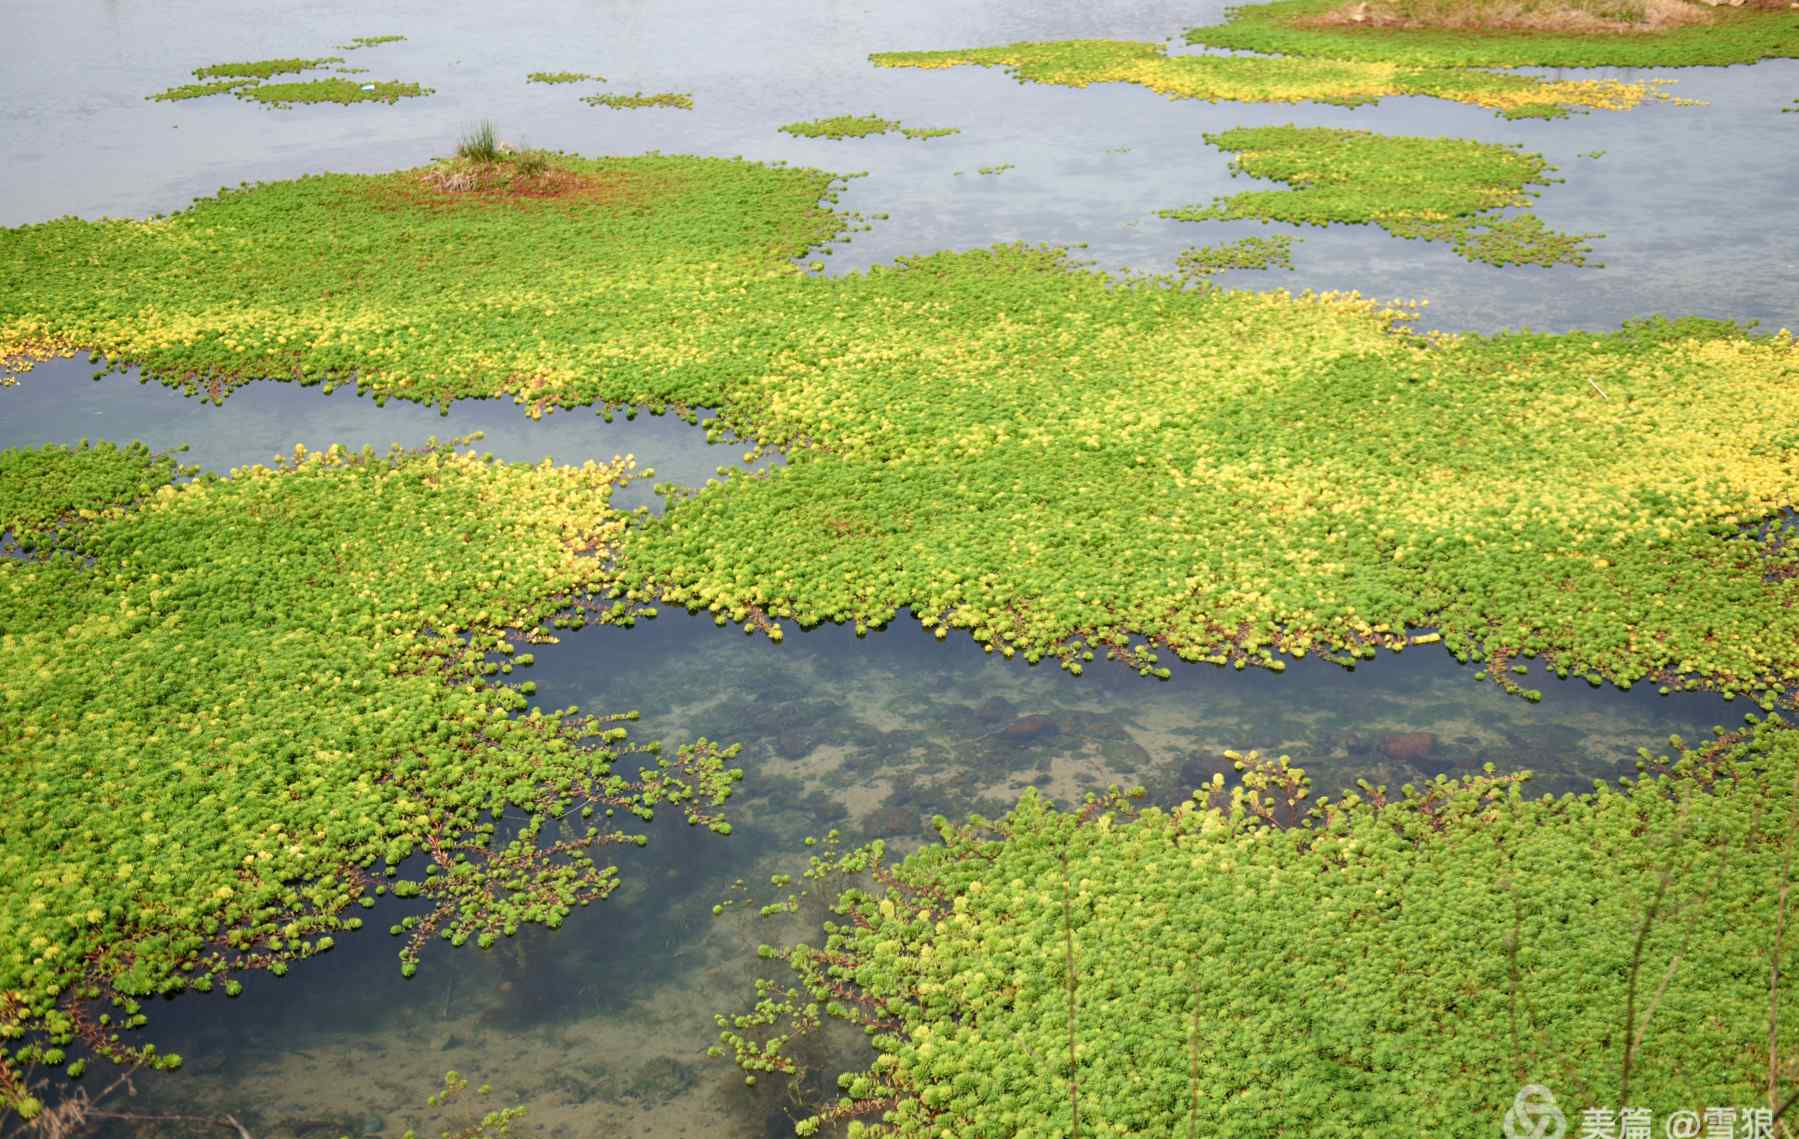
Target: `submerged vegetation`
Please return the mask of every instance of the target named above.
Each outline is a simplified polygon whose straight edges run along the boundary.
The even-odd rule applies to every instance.
[[[1232,8],[1224,24],[1189,29],[1188,43],[1306,59],[1383,63],[1400,68],[1619,67],[1717,66],[1799,56],[1799,13],[1784,2],[1698,8],[1673,0],[1622,0],[1589,6],[1598,26],[1583,30],[1575,20],[1552,18],[1581,4],[1477,4],[1466,0],[1379,0],[1360,4],[1343,0],[1276,0]],[[1649,10],[1686,9],[1683,17],[1650,27]]]
[[[1294,268],[1291,251],[1295,239],[1287,235],[1277,235],[1269,238],[1249,237],[1221,245],[1197,247],[1183,251],[1177,258],[1177,266],[1183,276],[1202,280],[1224,270],[1249,269]]]
[[[1789,904],[1799,832],[1799,732],[1773,717],[1650,763],[1649,776],[1585,796],[1528,798],[1518,777],[1491,774],[1313,801],[1305,776],[1282,761],[1237,756],[1242,782],[1227,789],[1222,774],[1178,808],[1133,810],[1116,795],[1064,813],[1030,792],[1002,820],[937,821],[940,841],[892,864],[881,845],[812,859],[808,890],[837,896],[820,941],[760,952],[791,967],[789,979],[758,982],[754,1009],[720,1019],[721,1044],[749,1076],[798,1075],[806,1037],[832,1017],[865,1029],[876,1060],[839,1078],[840,1100],[815,1105],[798,1134],[849,1120],[849,1136],[1156,1134],[1256,1136],[1473,1133],[1493,1130],[1522,1084],[1547,1084],[1569,1114],[1628,1103],[1662,1116],[1700,1104],[1743,1105],[1741,1119],[1775,1117],[1799,1086],[1799,1025],[1779,1012],[1799,959]]]
[[[1235,129],[1205,136],[1206,142],[1236,154],[1232,171],[1287,183],[1292,189],[1246,192],[1203,206],[1163,211],[1161,216],[1183,221],[1256,219],[1297,224],[1374,223],[1396,236],[1449,242],[1462,257],[1494,264],[1585,264],[1586,235],[1560,235],[1546,229],[1535,216],[1492,217],[1493,211],[1530,205],[1529,186],[1548,184],[1550,167],[1541,157],[1511,146],[1454,139],[1384,136],[1365,131],[1275,126]]]
[[[1083,87],[1099,83],[1126,82],[1138,84],[1170,97],[1213,101],[1280,102],[1319,101],[1354,106],[1397,95],[1426,96],[1489,107],[1511,117],[1556,117],[1573,108],[1620,110],[1633,107],[1652,94],[1647,85],[1613,80],[1548,80],[1526,75],[1459,69],[1451,65],[1402,67],[1378,61],[1211,56],[1169,56],[1163,44],[1147,42],[1080,40],[1052,42],[1023,42],[999,47],[943,51],[884,52],[869,57],[876,66],[936,69],[968,65],[1006,68],[1021,81]]]
[[[816,171],[663,156],[590,162],[555,155],[553,195],[451,194],[418,170],[383,176],[332,175],[232,191],[155,222],[62,220],[0,232],[0,359],[91,348],[173,385],[219,397],[252,377],[288,377],[434,403],[471,395],[508,395],[531,411],[593,403],[719,409],[713,428],[789,449],[789,465],[765,476],[732,475],[620,540],[617,570],[628,601],[664,600],[782,635],[782,622],[881,625],[908,609],[940,637],[961,629],[993,651],[1078,669],[1103,654],[1159,674],[1164,654],[1246,668],[1317,654],[1343,663],[1435,640],[1509,687],[1534,655],[1563,675],[1761,694],[1799,684],[1799,550],[1772,521],[1799,496],[1799,345],[1716,322],[1648,320],[1609,334],[1413,336],[1399,313],[1358,298],[1182,289],[1174,278],[1115,278],[1069,265],[1062,252],[1015,247],[928,256],[837,278],[810,278],[791,260],[842,231],[848,220],[817,205],[832,180]],[[405,275],[390,272],[396,249],[410,250]]]
[[[894,120],[889,120],[876,115],[842,115],[833,117],[783,124],[777,129],[797,137],[834,139],[861,138],[897,131],[908,139],[921,140],[948,136],[959,133],[959,128],[909,128]]]
[[[181,1061],[137,1040],[148,999],[193,990],[238,995],[247,972],[285,973],[291,964],[327,951],[381,895],[423,900],[398,916],[402,966],[409,975],[432,937],[487,946],[529,922],[557,926],[572,908],[606,898],[620,881],[606,848],[646,841],[619,824],[666,807],[727,834],[719,810],[739,773],[725,766],[734,751],[700,740],[671,758],[629,739],[623,716],[528,708],[532,686],[492,682],[531,661],[513,641],[540,642],[571,620],[628,621],[628,612],[582,601],[605,579],[605,556],[627,525],[608,499],[632,461],[569,467],[510,465],[436,446],[419,453],[295,453],[282,465],[173,482],[174,463],[142,446],[0,452],[0,522],[32,556],[0,559],[0,765],[12,773],[0,797],[8,821],[0,872],[12,887],[0,895],[0,1106],[30,1118],[41,1106],[20,1075],[37,1064],[79,1074],[90,1057],[167,1068]]]
[[[614,109],[633,109],[655,107],[679,109],[692,109],[694,105],[691,94],[669,92],[646,95],[641,92],[627,94],[611,93],[583,96],[581,101],[594,106],[603,106]]]

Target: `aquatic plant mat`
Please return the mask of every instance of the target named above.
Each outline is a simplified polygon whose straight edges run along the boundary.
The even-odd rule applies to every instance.
[[[1547,80],[1525,75],[1463,69],[1451,63],[1400,65],[1380,59],[1291,58],[1187,55],[1170,57],[1161,43],[1101,40],[1020,43],[964,50],[884,52],[869,56],[875,66],[932,69],[969,65],[1005,68],[1021,81],[1083,88],[1098,83],[1133,82],[1170,97],[1214,101],[1279,102],[1319,101],[1354,106],[1396,95],[1419,95],[1489,107],[1509,117],[1558,117],[1573,109],[1625,110],[1657,94],[1646,84],[1609,80]]]
[[[432,94],[432,90],[411,82],[388,81],[364,82],[338,78],[269,82],[276,77],[321,69],[346,62],[340,55],[312,58],[290,57],[204,65],[192,71],[198,82],[179,85],[146,97],[152,101],[181,101],[227,93],[272,107],[287,108],[297,104],[381,102],[391,104],[402,98],[420,97]],[[337,45],[339,50],[355,50],[405,40],[403,35],[357,37],[349,43]],[[345,74],[365,73],[368,69],[357,67],[336,67],[335,71]]]
[[[568,467],[508,465],[439,445],[414,453],[296,453],[280,466],[183,479],[167,457],[104,445],[0,452],[0,523],[31,556],[0,558],[0,760],[6,771],[0,905],[0,1106],[29,1118],[43,1105],[25,1072],[64,1064],[73,1077],[94,1057],[162,1068],[180,1064],[140,1039],[148,999],[193,990],[237,995],[251,972],[286,973],[289,964],[327,951],[382,894],[421,901],[396,911],[401,967],[409,976],[430,939],[489,946],[529,922],[556,927],[573,908],[607,898],[620,883],[606,848],[646,841],[622,823],[668,809],[728,834],[719,810],[739,773],[725,764],[735,751],[700,740],[670,756],[632,742],[623,723],[636,713],[589,716],[527,707],[532,686],[493,682],[532,658],[509,638],[540,643],[573,611],[586,620],[629,620],[625,611],[587,602],[627,521],[608,501],[631,461]]]
[[[253,377],[288,378],[437,403],[472,395],[509,395],[531,413],[590,404],[719,409],[710,429],[788,449],[790,463],[767,476],[733,475],[618,538],[615,572],[626,601],[661,599],[782,636],[783,623],[881,625],[908,609],[941,637],[963,631],[994,651],[1078,669],[1102,654],[1157,672],[1168,658],[1274,668],[1312,654],[1345,663],[1434,640],[1514,688],[1532,655],[1564,674],[1769,695],[1799,683],[1799,550],[1775,521],[1799,496],[1799,346],[1717,322],[1649,319],[1610,333],[1413,336],[1400,314],[1354,296],[1232,292],[1161,278],[1116,279],[1071,265],[1060,251],[1013,247],[934,255],[843,277],[810,277],[791,262],[851,222],[819,205],[832,180],[818,171],[675,157],[590,161],[548,158],[568,184],[555,195],[453,192],[433,184],[430,169],[379,176],[327,175],[232,192],[152,222],[64,220],[0,232],[0,360],[91,347],[187,391],[219,397]]]
[[[1204,136],[1208,143],[1234,153],[1233,171],[1287,183],[1290,191],[1252,191],[1220,199],[1210,205],[1161,211],[1161,217],[1189,221],[1256,219],[1301,224],[1374,223],[1398,237],[1448,241],[1460,256],[1492,264],[1585,264],[1587,235],[1561,235],[1548,230],[1534,215],[1499,217],[1494,211],[1531,205],[1526,187],[1550,183],[1547,164],[1540,156],[1502,145],[1463,140],[1379,135],[1365,131],[1288,126],[1234,129]]]
[[[1227,789],[1223,775],[1179,808],[1134,810],[1117,796],[1058,811],[1031,791],[1001,820],[938,821],[940,841],[894,863],[880,845],[812,858],[804,891],[835,899],[832,918],[814,943],[762,949],[792,972],[757,984],[753,1008],[720,1018],[720,1054],[733,1055],[752,1081],[794,1078],[811,1034],[834,1018],[864,1028],[878,1058],[837,1080],[843,1096],[814,1106],[799,1135],[848,1119],[854,1136],[1169,1134],[1252,1136],[1485,1133],[1511,1108],[1522,1084],[1546,1084],[1566,1114],[1646,1107],[1656,1118],[1728,1104],[1737,1120],[1767,1124],[1799,1087],[1799,1028],[1787,1011],[1799,949],[1788,934],[1795,843],[1799,843],[1799,733],[1773,718],[1650,762],[1648,777],[1582,797],[1530,798],[1516,777],[1488,775],[1312,802],[1305,777],[1282,761],[1240,756],[1241,782]],[[799,907],[797,892],[770,912]]]
[[[1191,44],[1304,58],[1388,63],[1401,67],[1662,67],[1717,66],[1799,56],[1799,14],[1781,1],[1745,6],[1713,6],[1694,11],[1687,5],[1654,0],[1593,7],[1617,26],[1585,30],[1538,26],[1504,27],[1507,5],[1465,3],[1460,0],[1370,0],[1277,0],[1231,8],[1225,23],[1189,29],[1185,38]],[[1483,10],[1499,18],[1501,26],[1468,27]],[[1529,3],[1514,6],[1509,19],[1530,19]],[[1651,9],[1666,22],[1651,27]]]

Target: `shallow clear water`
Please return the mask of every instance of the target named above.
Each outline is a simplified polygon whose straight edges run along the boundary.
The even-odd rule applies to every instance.
[[[1452,328],[1604,328],[1652,312],[1799,324],[1799,230],[1790,221],[1799,116],[1778,113],[1799,89],[1799,63],[1676,72],[1676,92],[1710,107],[1656,105],[1553,122],[1505,122],[1480,109],[1406,98],[1358,109],[1175,102],[1136,88],[1021,86],[997,70],[887,71],[866,64],[868,52],[1094,36],[1161,40],[1218,15],[1220,3],[909,3],[560,0],[530,6],[307,2],[252,11],[228,3],[12,0],[0,13],[0,144],[9,159],[0,223],[172,211],[220,186],[326,169],[373,172],[426,161],[483,117],[520,142],[593,154],[661,151],[750,156],[853,172],[841,208],[892,215],[831,256],[834,273],[921,252],[1016,241],[1074,244],[1106,268],[1166,272],[1181,249],[1283,227],[1161,221],[1154,212],[1245,188],[1201,134],[1235,125],[1292,122],[1519,142],[1562,168],[1536,209],[1553,229],[1598,232],[1597,269],[1488,268],[1366,226],[1302,230],[1293,273],[1227,275],[1229,285],[1343,289],[1432,300],[1428,325]],[[530,1105],[520,1135],[752,1136],[782,1132],[781,1097],[704,1058],[713,1014],[749,995],[755,943],[774,934],[736,911],[715,921],[709,909],[734,882],[802,864],[801,837],[840,826],[852,837],[917,841],[932,813],[999,812],[1027,785],[1068,801],[1117,781],[1167,801],[1217,770],[1226,747],[1289,754],[1331,789],[1362,776],[1392,784],[1493,763],[1537,769],[1542,790],[1562,792],[1626,772],[1636,749],[1740,719],[1743,705],[1540,680],[1541,706],[1505,697],[1434,648],[1387,656],[1352,673],[1313,663],[1282,674],[1187,668],[1163,685],[1097,665],[1083,678],[991,658],[960,638],[940,643],[907,622],[859,641],[845,628],[793,634],[780,646],[676,612],[630,630],[592,629],[536,653],[540,704],[641,710],[644,738],[742,740],[746,776],[729,840],[657,825],[649,849],[621,857],[627,886],[553,935],[532,931],[491,952],[432,950],[416,980],[402,981],[389,937],[368,931],[283,980],[255,977],[242,1000],[188,997],[153,1008],[153,1037],[190,1058],[177,1076],[143,1080],[132,1110],[238,1115],[259,1139],[402,1131],[447,1067],[495,1084],[495,1103]],[[97,437],[190,445],[188,460],[220,471],[305,444],[389,445],[485,430],[481,448],[512,459],[576,462],[632,451],[662,478],[694,486],[742,453],[669,416],[608,424],[586,411],[531,422],[508,402],[462,401],[449,412],[271,383],[250,385],[218,407],[116,376],[92,383],[87,361],[50,361],[0,393],[0,447]],[[389,33],[409,41],[346,54],[373,79],[418,80],[439,93],[393,106],[265,108],[227,98],[161,105],[142,98],[217,60],[324,54],[350,36]],[[932,141],[798,141],[773,129],[783,121],[867,111],[964,133]],[[612,111],[579,103],[587,88],[526,86],[528,70],[604,72],[609,91],[691,91],[695,111]],[[184,1126],[135,1120],[115,1133],[178,1134]],[[620,496],[624,506],[651,502],[646,481]]]

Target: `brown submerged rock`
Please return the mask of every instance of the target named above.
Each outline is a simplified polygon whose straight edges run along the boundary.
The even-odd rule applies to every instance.
[[[1377,745],[1379,753],[1386,758],[1400,762],[1414,762],[1429,757],[1437,748],[1437,737],[1432,732],[1419,731],[1384,736]]]
[[[1033,714],[1019,717],[1003,728],[999,734],[1007,742],[1017,745],[1023,745],[1053,738],[1060,734],[1060,727],[1047,716]]]

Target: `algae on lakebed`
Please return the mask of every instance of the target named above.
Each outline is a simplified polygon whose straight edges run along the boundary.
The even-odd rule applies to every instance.
[[[1161,216],[1180,221],[1254,219],[1318,225],[1373,222],[1397,237],[1447,241],[1465,258],[1495,264],[1585,264],[1585,235],[1560,235],[1547,230],[1535,216],[1492,217],[1493,210],[1530,205],[1528,186],[1547,184],[1549,165],[1539,156],[1509,146],[1465,140],[1378,135],[1373,132],[1290,126],[1234,129],[1204,136],[1207,142],[1236,154],[1232,171],[1288,183],[1293,189],[1240,193],[1205,206],[1162,211]]]
[[[179,387],[219,392],[255,376],[357,384],[374,395],[438,403],[465,395],[509,395],[528,407],[619,404],[718,408],[715,428],[789,448],[791,464],[771,476],[725,478],[620,541],[617,571],[633,590],[780,633],[780,621],[883,624],[908,607],[941,636],[957,629],[1007,656],[1055,657],[1073,671],[1101,652],[1154,670],[1158,653],[1245,666],[1313,652],[1348,661],[1428,627],[1503,684],[1514,656],[1535,653],[1578,675],[1754,692],[1799,684],[1799,547],[1748,529],[1799,499],[1799,346],[1715,322],[1646,320],[1606,334],[1415,337],[1396,314],[1355,296],[1230,292],[1079,270],[1058,251],[1014,247],[922,257],[840,278],[808,278],[790,261],[849,222],[817,204],[832,179],[817,171],[660,156],[591,162],[551,157],[582,190],[550,198],[445,193],[417,173],[322,176],[234,191],[149,223],[64,220],[0,232],[0,359],[88,347]]]
[[[36,1103],[20,1072],[60,1064],[68,1048],[129,1064],[178,1065],[137,1040],[147,998],[218,987],[236,996],[247,972],[281,973],[362,924],[344,912],[384,894],[425,900],[393,927],[408,974],[431,938],[488,945],[527,922],[558,926],[571,908],[607,898],[620,881],[604,848],[644,841],[613,822],[614,811],[648,822],[658,805],[729,834],[719,810],[739,773],[724,766],[734,751],[700,740],[669,758],[631,741],[621,723],[635,714],[592,717],[526,708],[534,685],[504,686],[488,679],[531,663],[507,638],[543,641],[560,614],[607,580],[603,556],[627,527],[609,496],[631,461],[568,467],[498,463],[438,445],[416,453],[295,453],[290,463],[171,485],[172,463],[143,447],[0,451],[0,531],[15,530],[31,557],[0,559],[0,764],[14,774],[0,795],[9,822],[0,860],[8,890],[0,894],[0,1108],[31,1117]],[[630,621],[626,607],[594,608],[597,620]]]

